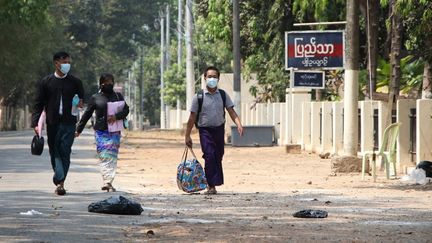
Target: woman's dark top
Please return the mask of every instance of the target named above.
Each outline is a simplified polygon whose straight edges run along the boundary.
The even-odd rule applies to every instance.
[[[95,130],[102,130],[100,131],[108,130],[107,113],[107,103],[109,102],[124,101],[123,96],[119,93],[114,92],[110,94],[106,94],[101,92],[93,95],[90,100],[84,113],[80,121],[77,126],[77,132],[80,133],[82,132],[87,122],[91,117],[95,110],[96,116],[94,127]],[[123,110],[115,114],[116,120],[121,120],[127,117],[129,110],[129,106],[125,103]]]

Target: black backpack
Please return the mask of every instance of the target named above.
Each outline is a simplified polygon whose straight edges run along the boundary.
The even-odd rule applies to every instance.
[[[196,118],[195,123],[196,128],[199,128],[198,125],[199,116],[202,109],[203,100],[204,96],[204,92],[202,89],[197,93],[198,105],[198,109]],[[221,96],[223,103],[223,107],[224,117],[225,119],[225,114],[226,98],[226,94],[224,90],[220,89],[218,89]]]

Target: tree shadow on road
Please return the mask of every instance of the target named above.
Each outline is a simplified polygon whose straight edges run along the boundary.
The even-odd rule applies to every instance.
[[[429,210],[425,209],[394,208],[394,204],[400,202],[399,198],[371,200],[346,196],[336,193],[316,190],[285,194],[277,193],[261,193],[223,192],[217,195],[190,194],[180,193],[129,194],[124,192],[108,193],[71,193],[61,197],[50,193],[34,191],[0,192],[0,240],[8,240],[12,239],[49,242],[70,241],[119,241],[123,242],[162,241],[213,241],[236,242],[240,241],[269,242],[306,241],[382,241],[424,239],[432,223],[427,224],[430,214]],[[105,199],[113,195],[123,195],[141,203],[144,210],[141,216],[112,215],[88,213],[87,208],[90,203]],[[326,210],[329,214],[327,219],[309,219],[293,218],[293,213],[303,209],[317,209]],[[18,214],[33,209],[39,211],[44,215],[27,216]]]
[[[423,185],[417,184],[411,184],[400,182],[396,182],[398,183],[393,183],[389,184],[389,183],[384,184],[380,184],[372,183],[369,185],[355,187],[358,188],[378,188],[395,190],[406,191],[412,190],[417,191],[432,191],[432,183],[427,184]]]
[[[223,193],[216,195],[190,194],[162,194],[146,195],[141,197],[141,202],[149,216],[142,219],[138,226],[129,226],[127,236],[133,239],[140,238],[148,238],[148,230],[155,231],[155,240],[181,241],[185,239],[192,241],[233,241],[235,236],[237,241],[250,241],[267,242],[272,241],[283,242],[287,240],[302,241],[332,241],[359,240],[367,241],[379,239],[391,240],[386,233],[382,238],[368,238],[368,234],[374,237],[386,231],[394,231],[397,236],[404,229],[407,218],[401,219],[400,215],[416,215],[416,220],[408,217],[408,220],[427,222],[427,217],[417,218],[429,212],[427,209],[393,209],[393,205],[389,205],[388,199],[377,200],[361,199],[345,196],[339,193],[321,192],[305,192],[291,194],[269,193]],[[316,209],[325,210],[329,213],[329,217],[324,219],[304,219],[294,218],[293,213],[305,209]],[[383,225],[380,220],[402,225],[398,230],[394,230],[394,224]],[[423,229],[432,226],[432,223],[425,225],[416,225]],[[400,202],[399,198],[390,199],[396,202]]]
[[[118,242],[124,240],[123,229],[142,216],[133,216],[102,214],[88,213],[87,208],[90,203],[108,198],[109,196],[121,194],[130,198],[129,194],[121,192],[111,193],[69,193],[65,196],[58,196],[53,193],[49,193],[38,191],[17,191],[13,192],[0,192],[0,241],[9,241],[16,240],[36,242],[87,242],[96,240]],[[20,212],[27,212],[30,210],[35,210],[43,214],[40,215],[21,215]]]

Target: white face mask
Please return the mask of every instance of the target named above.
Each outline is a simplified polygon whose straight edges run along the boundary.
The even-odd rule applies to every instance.
[[[70,70],[71,65],[68,63],[62,63],[60,66],[60,70],[62,73],[66,75]]]
[[[207,86],[210,88],[216,88],[218,83],[218,79],[216,78],[208,78],[206,82],[207,82]]]

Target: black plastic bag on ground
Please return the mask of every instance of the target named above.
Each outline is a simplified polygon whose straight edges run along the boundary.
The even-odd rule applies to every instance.
[[[432,177],[432,162],[428,161],[421,161],[416,167],[416,169],[423,169],[426,173],[426,177]]]
[[[310,209],[306,210],[302,210],[297,212],[293,214],[294,217],[301,218],[325,218],[329,215],[328,214],[326,211],[320,210],[313,210]]]
[[[140,215],[143,210],[140,204],[130,200],[122,196],[118,195],[119,196],[113,196],[107,199],[93,203],[92,203],[88,206],[88,210],[89,212],[100,213],[112,214],[131,215]]]

